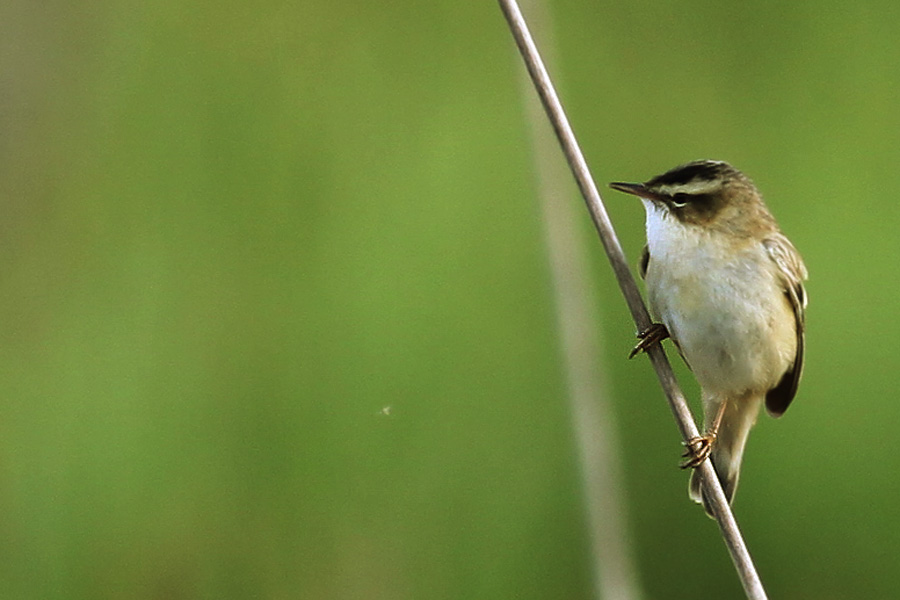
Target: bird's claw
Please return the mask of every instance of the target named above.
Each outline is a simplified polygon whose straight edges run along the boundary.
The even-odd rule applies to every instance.
[[[653,345],[671,336],[665,324],[661,323],[652,323],[649,327],[637,334],[639,341],[630,352],[628,358],[631,359],[641,352],[646,352]]]
[[[716,439],[716,433],[707,433],[706,435],[694,437],[683,443],[685,450],[682,455],[686,460],[680,464],[680,468],[684,469],[691,468],[696,468],[708,458],[711,452],[712,446]]]

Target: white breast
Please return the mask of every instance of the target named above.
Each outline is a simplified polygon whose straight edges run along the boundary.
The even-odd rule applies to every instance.
[[[651,310],[668,328],[702,387],[710,392],[732,394],[750,390],[765,391],[774,386],[792,362],[796,347],[795,319],[776,275],[776,268],[760,241],[747,240],[680,222],[646,199],[647,235],[651,259],[646,279]]]

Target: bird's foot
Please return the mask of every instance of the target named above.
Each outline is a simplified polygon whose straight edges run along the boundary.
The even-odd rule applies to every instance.
[[[708,458],[711,452],[712,446],[716,439],[716,433],[711,432],[701,436],[694,437],[683,443],[686,449],[682,455],[685,459],[680,465],[681,469],[696,468]]]
[[[663,323],[652,323],[649,327],[637,334],[639,341],[631,351],[628,357],[630,359],[642,352],[646,352],[652,345],[660,342],[670,336],[668,329]]]

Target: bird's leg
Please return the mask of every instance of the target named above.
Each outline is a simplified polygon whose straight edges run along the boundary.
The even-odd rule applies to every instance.
[[[637,334],[639,341],[631,351],[628,358],[630,359],[642,352],[646,352],[652,345],[660,342],[665,339],[671,336],[665,324],[661,323],[652,323],[649,327]]]
[[[712,424],[705,434],[701,436],[694,437],[683,443],[686,447],[685,451],[682,455],[686,460],[682,462],[680,466],[682,469],[698,467],[710,455],[713,444],[717,438],[717,434],[727,406],[727,400],[723,400],[719,406]]]

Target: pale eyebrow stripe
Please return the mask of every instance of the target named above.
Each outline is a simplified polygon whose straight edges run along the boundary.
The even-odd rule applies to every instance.
[[[720,187],[721,182],[717,180],[711,180],[696,179],[684,184],[666,184],[659,187],[658,189],[661,193],[669,195],[675,193],[683,193],[692,195],[707,194],[712,192]]]

